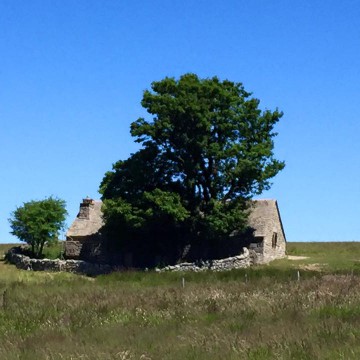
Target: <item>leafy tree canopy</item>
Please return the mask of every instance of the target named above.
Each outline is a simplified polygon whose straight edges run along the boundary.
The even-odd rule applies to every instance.
[[[181,234],[180,242],[189,243],[201,240],[224,239],[235,230],[240,230],[246,227],[246,205],[248,199],[270,188],[272,178],[284,168],[284,162],[276,160],[273,153],[275,132],[273,127],[283,115],[280,111],[260,110],[259,105],[260,101],[246,91],[241,83],[236,83],[226,80],[222,81],[217,78],[201,79],[194,74],[185,74],[178,80],[169,77],[152,83],[151,90],[145,90],[141,104],[151,116],[151,119],[140,118],[131,124],[131,134],[143,148],[125,160],[113,164],[113,170],[106,173],[100,188],[104,203],[105,218],[110,228],[118,229],[112,233],[120,233],[125,243],[129,241],[125,234],[133,240],[138,233],[147,234],[147,240],[155,232],[162,243],[169,241],[160,236],[159,232],[170,234]]]
[[[65,218],[67,214],[65,207],[65,201],[51,197],[50,197],[43,200],[26,202],[12,213],[9,221],[12,229],[11,234],[15,235],[22,241],[30,245],[33,254],[39,258],[42,254],[44,245],[58,240],[58,232],[65,227]]]

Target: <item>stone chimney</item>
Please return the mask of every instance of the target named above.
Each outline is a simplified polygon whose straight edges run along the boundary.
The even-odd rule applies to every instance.
[[[79,213],[78,218],[83,219],[89,219],[90,215],[90,207],[92,207],[94,202],[94,200],[90,198],[86,197],[88,198],[83,199],[82,203],[80,205],[80,209]]]

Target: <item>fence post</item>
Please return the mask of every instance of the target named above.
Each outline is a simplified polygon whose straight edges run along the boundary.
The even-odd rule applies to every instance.
[[[7,307],[7,289],[5,289],[2,296],[2,308],[5,310]]]

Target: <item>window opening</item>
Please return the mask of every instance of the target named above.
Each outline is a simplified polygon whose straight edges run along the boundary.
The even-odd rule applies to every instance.
[[[277,232],[273,232],[272,239],[272,247],[273,249],[276,248],[277,244]]]

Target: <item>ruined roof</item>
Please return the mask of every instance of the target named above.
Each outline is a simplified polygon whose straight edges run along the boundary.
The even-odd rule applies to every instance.
[[[98,232],[104,224],[101,208],[102,204],[102,201],[96,201],[92,200],[88,207],[88,212],[87,216],[82,216],[82,212],[80,207],[80,211],[70,227],[67,232],[66,237],[79,237],[93,235],[98,233]]]
[[[259,200],[253,200],[250,208],[250,212],[248,220],[249,226],[255,229],[254,236],[266,236],[266,231],[270,228],[266,225],[270,222],[275,223],[280,222],[281,228],[285,239],[285,234],[282,223],[277,203],[277,201],[272,199],[263,199]]]

